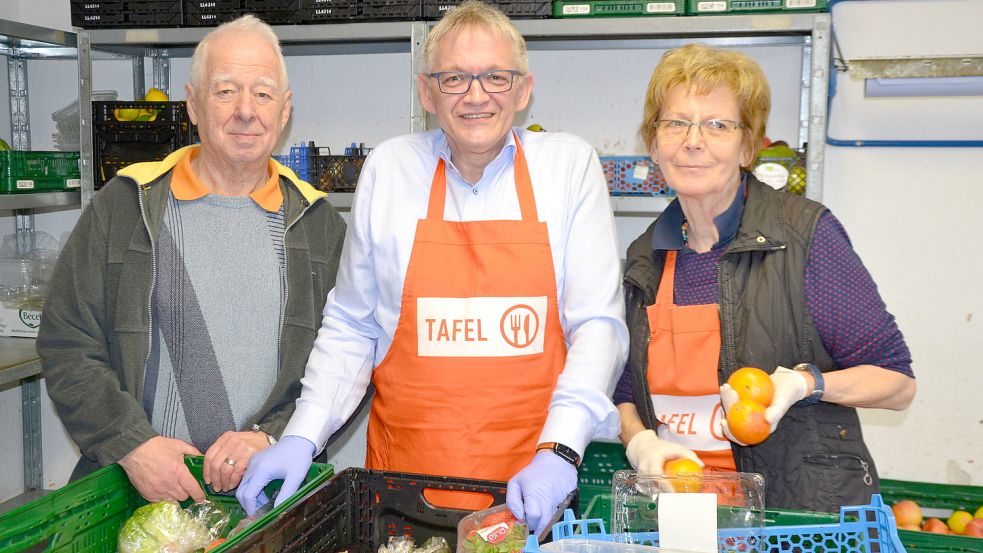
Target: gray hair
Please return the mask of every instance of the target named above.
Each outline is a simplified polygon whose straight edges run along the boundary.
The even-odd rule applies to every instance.
[[[222,24],[210,32],[200,41],[193,54],[191,65],[191,84],[197,91],[204,86],[207,54],[208,48],[214,40],[224,34],[237,32],[253,34],[258,38],[267,42],[274,50],[280,69],[279,86],[282,91],[289,90],[289,83],[284,59],[278,38],[270,25],[262,21],[254,15],[246,14],[234,20]]]
[[[446,36],[455,31],[470,27],[484,28],[494,33],[502,34],[511,42],[518,67],[515,69],[524,74],[528,72],[528,57],[525,40],[508,16],[495,7],[476,0],[468,0],[447,11],[441,20],[437,23],[426,37],[423,48],[423,55],[426,73],[433,71],[439,44]]]

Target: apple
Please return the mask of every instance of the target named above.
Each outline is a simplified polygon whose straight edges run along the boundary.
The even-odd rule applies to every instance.
[[[966,524],[965,528],[962,535],[983,538],[983,518],[974,518]]]
[[[897,528],[901,530],[918,531],[922,531],[922,528],[920,526],[911,524],[905,524],[897,526],[899,527]]]
[[[946,522],[949,528],[956,534],[963,534],[965,530],[966,525],[973,519],[973,515],[966,511],[960,510],[956,510],[949,518]]]
[[[896,503],[892,506],[892,510],[899,528],[903,528],[907,526],[916,526],[920,530],[923,517],[920,507],[914,500],[903,500]]]
[[[924,531],[932,533],[947,534],[949,533],[949,529],[944,522],[937,518],[931,518],[926,520],[923,529]]]

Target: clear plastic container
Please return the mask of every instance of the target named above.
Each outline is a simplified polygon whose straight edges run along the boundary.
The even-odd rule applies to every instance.
[[[639,476],[636,471],[619,471],[614,474],[612,485],[611,533],[617,536],[617,542],[634,544],[632,534],[645,533],[657,533],[657,541],[646,545],[658,546],[664,552],[671,550],[699,551],[703,553],[737,551],[752,553],[761,548],[765,523],[764,480],[760,474],[722,472],[706,470],[700,475]]]

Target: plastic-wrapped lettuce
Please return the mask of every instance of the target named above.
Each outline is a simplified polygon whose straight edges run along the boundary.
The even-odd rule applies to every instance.
[[[180,507],[176,501],[162,501],[149,504],[136,509],[133,514],[125,523],[119,534],[118,541],[118,553],[152,553],[156,552],[177,553],[190,553],[211,543],[215,538],[210,528],[192,513]]]

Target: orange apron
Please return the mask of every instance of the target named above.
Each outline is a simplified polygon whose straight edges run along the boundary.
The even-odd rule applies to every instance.
[[[724,436],[720,426],[724,413],[720,403],[718,376],[719,353],[721,345],[719,312],[717,304],[679,306],[674,304],[674,281],[677,251],[668,251],[655,303],[646,309],[652,335],[648,350],[648,366],[647,381],[658,424],[657,433],[659,438],[678,443],[694,451],[709,468],[735,471],[735,464],[729,441]]]
[[[366,464],[368,468],[506,481],[531,462],[545,420],[556,381],[565,364],[566,347],[559,318],[555,274],[546,224],[539,222],[531,182],[522,148],[516,138],[514,177],[522,219],[457,222],[443,220],[446,191],[445,162],[439,161],[432,181],[427,218],[419,221],[403,287],[400,316],[389,352],[371,376],[376,390],[368,424]]]

